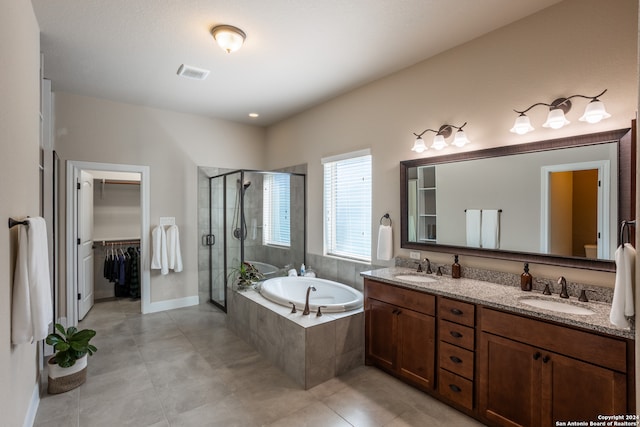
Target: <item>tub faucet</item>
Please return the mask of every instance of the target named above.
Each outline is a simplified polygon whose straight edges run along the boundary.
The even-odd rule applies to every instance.
[[[310,292],[311,290],[316,291],[316,288],[313,286],[309,286],[306,293],[306,300],[304,310],[302,314],[303,315],[308,315],[310,314],[309,301]]]
[[[560,298],[565,298],[565,299],[569,298],[569,295],[567,291],[567,285],[566,280],[562,275],[558,280],[558,284],[562,285],[561,286]]]

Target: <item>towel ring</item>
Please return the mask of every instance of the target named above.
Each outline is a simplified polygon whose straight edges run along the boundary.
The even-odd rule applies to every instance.
[[[389,214],[387,213],[386,213],[381,217],[380,222],[381,226],[383,224],[383,220],[387,219],[389,222],[390,227],[392,225],[392,221]]]
[[[635,226],[637,221],[633,220],[628,221],[624,219],[621,223],[620,234],[620,245],[624,246],[625,243],[630,243],[630,233],[629,226]],[[625,230],[626,232],[626,241],[625,238]]]

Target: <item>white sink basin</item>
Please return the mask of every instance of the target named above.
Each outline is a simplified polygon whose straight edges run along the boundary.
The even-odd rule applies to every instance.
[[[407,281],[411,282],[422,283],[436,282],[437,280],[433,278],[429,277],[425,275],[416,275],[406,274],[402,274],[400,275],[396,275],[395,278],[399,280]]]
[[[584,307],[558,301],[545,300],[541,299],[529,298],[523,298],[519,300],[520,302],[534,307],[543,309],[553,311],[571,314],[584,315],[591,315],[596,313],[591,310]]]

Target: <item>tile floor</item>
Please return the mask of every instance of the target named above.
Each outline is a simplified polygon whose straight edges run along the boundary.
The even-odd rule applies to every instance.
[[[153,427],[180,426],[279,426],[283,427],[300,426],[336,427],[346,426],[481,426],[478,422],[376,369],[364,366],[305,391],[263,358],[225,326],[225,314],[208,304],[147,315],[139,314],[139,304],[124,300],[97,303],[80,326],[98,331],[93,341],[99,350],[89,361],[87,382],[80,387],[67,393],[42,396],[34,426],[60,427],[115,426]]]

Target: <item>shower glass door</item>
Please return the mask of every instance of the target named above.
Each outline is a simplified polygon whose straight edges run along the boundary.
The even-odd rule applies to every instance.
[[[225,252],[224,248],[225,244],[225,204],[224,204],[226,176],[218,176],[209,179],[210,201],[209,212],[209,234],[206,239],[205,243],[209,246],[210,301],[225,311],[226,311],[226,285]]]

